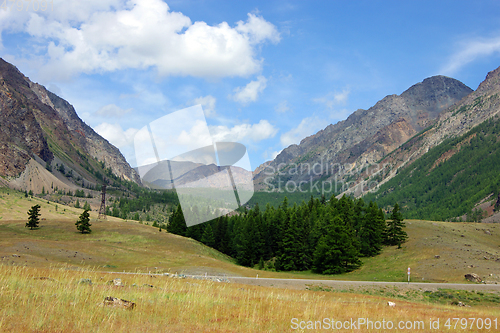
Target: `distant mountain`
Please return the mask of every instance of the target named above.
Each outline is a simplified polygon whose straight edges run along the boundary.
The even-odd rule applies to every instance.
[[[23,190],[31,190],[35,193],[40,193],[43,187],[47,192],[55,187],[62,189],[88,188],[103,182],[104,177],[132,181],[140,184],[140,178],[127,162],[119,150],[99,135],[79,118],[73,107],[65,100],[48,91],[45,87],[31,81],[14,66],[0,58],[0,177],[1,184]]]
[[[164,160],[160,162],[154,167],[146,166],[144,170],[148,170],[142,178],[143,184],[151,188],[160,189],[173,189],[170,173],[170,169],[172,170],[172,176],[177,188],[208,188],[225,190],[232,189],[233,184],[229,183],[225,170],[231,169],[232,181],[242,189],[253,191],[251,180],[252,172],[236,166],[218,166],[214,164],[205,164],[186,161],[181,162]],[[139,173],[140,168],[136,169]],[[168,161],[170,164],[170,168],[168,166]]]
[[[292,145],[285,149],[272,161],[259,166],[254,173],[254,182],[259,190],[273,190],[282,189],[288,181],[296,185],[303,183],[303,190],[317,181],[334,181],[339,187],[331,191],[338,193],[349,187],[349,183],[356,175],[356,171],[365,169],[374,164],[420,131],[433,124],[440,113],[472,92],[472,90],[459,81],[445,76],[434,76],[412,86],[400,95],[389,95],[367,110],[359,109],[345,120],[329,126],[315,134],[302,140],[299,145]]]

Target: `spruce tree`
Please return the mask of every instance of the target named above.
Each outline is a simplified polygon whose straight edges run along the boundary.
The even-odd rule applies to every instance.
[[[82,234],[85,233],[91,233],[90,225],[91,227],[90,220],[89,212],[88,210],[84,210],[84,212],[80,215],[79,219],[75,224],[77,228]]]
[[[348,227],[338,215],[332,219],[331,216],[325,228],[325,233],[318,242],[314,255],[312,268],[314,272],[325,274],[338,274],[351,271],[361,266],[361,262],[359,259],[359,253],[354,241],[355,237],[349,233]]]
[[[176,211],[174,211],[171,217],[167,226],[167,231],[171,233],[183,236],[185,236],[187,231],[187,227],[184,218],[182,210],[180,205],[179,204]]]
[[[213,230],[210,224],[211,223],[207,223],[204,230],[201,240],[202,243],[210,247],[215,247],[215,240]]]
[[[40,212],[40,205],[34,205],[36,206],[32,206],[30,210],[27,212],[28,216],[28,221],[25,226],[30,228],[30,230],[33,230],[34,228],[38,228]]]
[[[374,256],[380,253],[382,247],[383,241],[383,237],[385,230],[385,221],[379,213],[379,210],[376,204],[372,202],[370,202],[365,215],[363,219],[363,224],[359,233],[359,238],[361,245],[360,253],[364,256]]]
[[[397,244],[399,249],[402,243],[406,241],[408,237],[406,232],[402,229],[406,226],[403,221],[402,215],[400,212],[399,205],[396,203],[390,217],[390,221],[388,223],[386,231],[386,236],[385,243],[392,246]]]
[[[290,215],[290,219],[283,225],[283,231],[282,229],[283,238],[281,241],[281,245],[279,253],[276,264],[277,269],[285,271],[298,270],[300,266],[300,256],[299,235],[298,225],[296,212],[292,211]]]

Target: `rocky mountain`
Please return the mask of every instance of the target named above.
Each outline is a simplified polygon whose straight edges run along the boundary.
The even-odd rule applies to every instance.
[[[434,76],[414,85],[399,95],[388,95],[368,110],[358,109],[345,120],[329,126],[315,134],[302,140],[299,145],[292,145],[285,149],[272,161],[257,168],[254,177],[256,187],[262,190],[276,190],[282,188],[289,181],[296,185],[302,183],[311,187],[315,181],[330,181],[341,187],[331,190],[338,193],[349,183],[356,172],[373,165],[417,133],[434,123],[441,112],[470,94],[472,90],[459,81],[445,76]]]
[[[364,174],[356,180],[357,184],[374,181],[375,186],[369,191],[371,200],[375,198],[383,205],[388,205],[389,201],[400,200],[405,208],[417,217],[425,215],[428,219],[433,213],[437,219],[455,217],[466,218],[463,214],[472,215],[476,205],[491,216],[500,188],[500,178],[497,167],[500,162],[500,68],[490,72],[476,90],[459,102],[443,111],[432,126],[418,134],[396,149],[380,162],[392,171],[385,174]],[[358,195],[365,193],[358,189],[364,186],[354,186],[348,191]],[[444,207],[446,212],[439,211]]]
[[[100,136],[80,119],[72,106],[65,100],[48,91],[45,87],[31,81],[14,66],[0,58],[0,174],[3,184],[23,190],[31,190],[36,193],[40,192],[42,186],[46,189],[57,187],[61,189],[89,188],[103,182],[104,177],[126,180],[141,183],[138,174],[129,165],[118,149]]]
[[[500,67],[493,71],[489,72],[484,80],[475,91],[464,98],[464,99],[443,111],[436,120],[433,125],[394,151],[391,155],[386,157],[382,162],[391,166],[391,169],[395,170],[410,164],[425,154],[432,148],[440,144],[446,139],[456,137],[462,135],[476,126],[488,119],[498,115],[500,111]]]

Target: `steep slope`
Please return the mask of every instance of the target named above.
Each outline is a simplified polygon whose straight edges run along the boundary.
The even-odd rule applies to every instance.
[[[391,172],[387,174],[374,194],[368,194],[367,199],[375,199],[383,206],[389,206],[391,202],[400,201],[408,217],[414,217],[438,219],[448,219],[468,214],[470,220],[476,205],[489,198],[490,204],[483,204],[482,208],[492,211],[491,204],[495,204],[500,185],[500,178],[497,167],[500,163],[500,67],[488,74],[477,90],[452,107],[444,111],[439,117],[435,125],[411,139],[380,162],[390,166]],[[381,177],[375,174],[371,177]]]
[[[360,169],[374,163],[403,143],[409,138],[434,122],[439,113],[473,91],[457,80],[443,76],[433,76],[411,87],[400,95],[389,95],[367,110],[357,110],[345,120],[329,126],[316,134],[306,138],[298,145],[293,145],[285,149],[272,161],[265,166],[260,166],[255,175],[256,186],[263,190],[276,189],[276,183],[292,181],[297,184],[302,181],[331,179],[337,173],[345,174],[355,168]],[[296,165],[307,166],[299,171],[295,170]],[[308,171],[315,165],[316,169]]]
[[[52,173],[51,183],[58,179],[65,184],[60,184],[63,188],[95,186],[103,181],[103,176],[115,177],[140,183],[138,175],[128,164],[117,148],[101,137],[80,119],[71,105],[40,85],[32,82],[12,65],[0,58],[0,176],[5,177],[11,186],[24,190],[39,190],[37,184],[33,184],[32,179],[24,174],[28,166],[37,163]]]

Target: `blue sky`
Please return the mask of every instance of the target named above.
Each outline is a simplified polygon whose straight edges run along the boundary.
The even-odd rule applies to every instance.
[[[17,7],[0,9],[0,56],[15,65],[32,80],[42,84],[71,103],[83,120],[120,149],[130,163],[135,166],[133,139],[139,129],[163,115],[197,104],[202,104],[212,137],[218,141],[237,141],[247,146],[252,168],[273,157],[284,148],[347,116],[359,108],[367,109],[388,94],[398,94],[429,76],[440,74],[456,78],[475,90],[488,72],[500,66],[500,1],[207,1],[113,0],[65,1],[53,0],[45,11],[35,10],[32,2],[25,1],[21,12]]]

